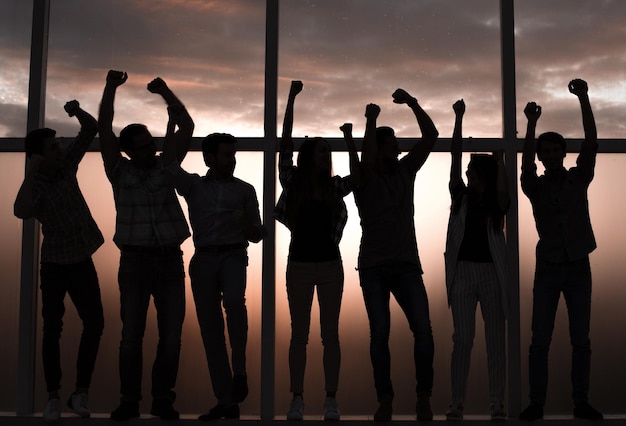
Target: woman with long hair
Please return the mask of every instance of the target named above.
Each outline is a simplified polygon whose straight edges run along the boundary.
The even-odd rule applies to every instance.
[[[358,174],[358,159],[351,135],[351,125],[341,126],[349,146],[352,176],[344,177],[332,176],[331,150],[328,142],[321,138],[306,139],[300,148],[297,160],[297,168],[293,166],[293,152],[294,146],[292,138],[293,114],[295,97],[302,91],[303,85],[301,81],[292,81],[284,121],[279,160],[279,177],[283,190],[276,207],[274,216],[292,232],[286,274],[286,283],[292,329],[289,352],[290,387],[293,397],[287,416],[287,420],[302,420],[304,405],[303,396],[306,355],[313,295],[316,288],[319,303],[326,396],[324,407],[324,419],[329,420],[339,420],[340,414],[336,400],[341,356],[338,332],[339,315],[343,290],[344,273],[339,248],[339,244],[347,218],[347,210],[343,198],[353,190]]]
[[[495,420],[504,420],[506,416],[503,403],[505,384],[505,326],[507,306],[507,284],[505,236],[503,231],[505,215],[509,205],[508,187],[501,151],[493,155],[473,153],[466,173],[467,185],[463,182],[461,175],[462,143],[462,120],[465,110],[464,100],[459,100],[453,106],[456,118],[451,147],[452,161],[449,187],[452,199],[452,203],[447,235],[445,259],[448,302],[452,312],[454,329],[451,367],[452,403],[446,415],[447,420],[462,420],[463,408],[475,329],[476,306],[479,301],[484,322],[487,351],[491,418]]]

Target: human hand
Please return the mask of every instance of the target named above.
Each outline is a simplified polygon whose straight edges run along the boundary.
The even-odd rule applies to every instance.
[[[106,79],[106,84],[111,86],[116,87],[120,86],[125,83],[128,77],[126,72],[114,70],[109,70]]]
[[[540,105],[538,105],[534,102],[529,102],[524,109],[524,113],[528,120],[529,121],[531,121],[536,122],[539,118],[541,115],[542,109]]]
[[[75,116],[78,111],[80,110],[80,106],[78,101],[74,100],[71,100],[64,105],[64,109],[67,113],[69,117],[71,117]]]
[[[158,77],[154,79],[147,85],[147,90],[153,93],[157,94],[161,94],[167,89],[167,85],[164,80],[159,77]]]
[[[587,95],[588,91],[588,87],[587,82],[581,79],[574,79],[569,82],[568,86],[569,92],[579,97]]]
[[[453,109],[456,115],[463,115],[465,111],[465,104],[463,99],[459,99],[461,100],[457,100],[453,105]]]
[[[343,132],[344,136],[352,136],[352,130],[353,126],[352,123],[344,123],[341,127],[340,125],[340,130]]]
[[[303,90],[303,85],[302,81],[296,80],[295,80],[291,82],[289,97],[293,98]]]
[[[366,119],[376,119],[379,115],[381,110],[379,106],[375,104],[371,103],[366,106],[365,115]]]
[[[400,104],[406,104],[410,105],[413,103],[417,103],[417,99],[412,96],[407,92],[403,89],[398,88],[392,95],[394,104],[395,103]]]

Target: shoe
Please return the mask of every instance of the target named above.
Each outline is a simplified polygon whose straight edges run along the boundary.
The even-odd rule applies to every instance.
[[[520,414],[519,419],[523,421],[534,421],[543,418],[543,405],[535,402],[531,402],[529,406]]]
[[[178,420],[180,417],[179,412],[173,408],[171,400],[167,399],[154,399],[152,405],[150,413],[151,415],[156,416],[163,420]]]
[[[73,393],[70,397],[67,402],[67,406],[76,414],[82,418],[89,418],[91,413],[87,406],[88,404],[88,395],[85,393]]]
[[[288,421],[299,421],[303,419],[304,404],[302,396],[294,396],[290,404],[290,406],[286,416]]]
[[[491,418],[492,421],[501,421],[506,420],[507,416],[502,402],[492,402],[490,406],[490,410]]]
[[[463,418],[463,408],[462,404],[456,403],[452,403],[449,408],[445,415],[446,416],[446,420],[451,421],[461,421]]]
[[[594,408],[587,402],[583,402],[575,405],[573,413],[574,417],[577,418],[591,420],[602,420],[604,415]]]
[[[111,413],[110,418],[116,421],[125,421],[134,418],[139,417],[139,401],[121,401],[120,405]]]
[[[238,403],[243,402],[246,398],[248,394],[247,375],[245,374],[235,374],[233,377],[232,394],[233,402]]]
[[[416,416],[418,421],[433,421],[433,415],[432,410],[430,404],[430,395],[425,392],[421,392],[417,394],[416,411]]]
[[[48,400],[45,410],[43,412],[43,418],[46,423],[55,423],[59,421],[61,416],[61,408],[60,410],[61,404],[59,398],[53,398]]]
[[[324,420],[333,421],[340,420],[340,413],[337,402],[336,398],[332,397],[326,397],[324,404]]]
[[[386,399],[379,401],[379,406],[374,415],[374,421],[382,422],[386,422],[391,421],[392,417],[392,399]]]
[[[238,404],[227,405],[219,404],[214,407],[210,409],[208,413],[199,416],[197,420],[206,421],[210,421],[220,419],[222,418],[227,419],[239,419],[240,413]]]

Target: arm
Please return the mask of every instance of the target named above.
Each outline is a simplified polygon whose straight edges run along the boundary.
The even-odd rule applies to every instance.
[[[260,216],[258,201],[255,190],[251,187],[250,192],[247,198],[243,210],[234,210],[234,217],[236,221],[238,221],[243,228],[246,239],[251,242],[256,243],[265,237],[267,233],[267,231],[262,224]]]
[[[280,143],[279,168],[279,178],[282,185],[286,183],[287,177],[293,167],[293,154],[294,146],[292,138],[292,133],[294,117],[294,105],[296,96],[303,90],[303,83],[300,81],[292,81],[288,98],[283,124],[282,137]]]
[[[68,149],[66,154],[66,158],[74,167],[78,167],[78,165],[98,131],[98,124],[94,117],[87,112],[80,108],[79,101],[73,100],[66,103],[64,107],[65,110],[70,117],[76,117],[80,123],[81,127],[78,137],[76,139]]]
[[[365,111],[366,123],[361,160],[361,170],[360,183],[365,183],[376,167],[378,151],[378,145],[376,137],[377,118],[381,111],[379,106],[375,104],[368,104]]]
[[[354,188],[358,186],[360,182],[360,164],[356,146],[353,139],[352,132],[352,123],[345,123],[339,128],[342,132],[348,148],[349,156],[350,176],[349,178],[351,186]]]
[[[409,93],[402,89],[397,89],[393,94],[394,103],[403,104],[407,104],[412,110],[416,118],[422,134],[422,139],[413,146],[406,157],[410,168],[414,172],[420,169],[428,157],[439,134],[434,124],[429,116],[420,106],[416,98],[412,97]]]
[[[183,161],[189,149],[194,128],[194,122],[183,104],[162,79],[158,77],[147,84],[147,88],[151,93],[160,94],[167,104],[169,108],[174,107],[176,110],[176,120],[175,125],[179,128],[174,133],[172,129],[171,137],[174,141],[176,151],[176,158],[179,163]],[[170,130],[168,122],[168,131]]]
[[[35,154],[28,160],[28,164],[24,180],[19,190],[14,203],[14,215],[21,219],[28,219],[34,216],[34,198],[35,176],[40,166],[43,159],[41,155]]]
[[[166,167],[177,161],[176,150],[177,143],[176,145],[175,131],[178,120],[181,114],[181,110],[180,106],[171,106],[167,108],[168,114],[168,120],[166,134],[164,138],[163,151],[163,165]]]
[[[451,144],[451,164],[449,188],[451,190],[459,185],[463,183],[462,178],[462,123],[465,110],[465,105],[462,99],[455,102],[453,106],[453,109],[455,113],[455,122]]]
[[[116,166],[121,156],[119,145],[116,137],[112,129],[112,125],[114,114],[114,100],[117,88],[126,82],[128,77],[126,72],[110,70],[107,75],[106,82],[100,106],[98,122],[98,131],[100,136],[101,152],[106,170],[110,171]]]
[[[532,190],[533,181],[534,183],[537,177],[535,160],[536,148],[535,135],[537,122],[540,116],[542,111],[541,107],[534,102],[529,102],[524,109],[524,113],[527,118],[527,129],[524,143],[522,159],[522,166],[521,185],[526,194],[528,190]]]
[[[500,150],[493,153],[497,163],[496,193],[498,206],[501,212],[506,212],[510,204],[509,192],[508,183],[504,161],[504,150]]]
[[[579,79],[575,79],[570,82],[568,86],[570,92],[578,97],[581,107],[583,128],[584,128],[585,139],[581,147],[581,151],[577,160],[577,166],[590,182],[593,178],[595,165],[595,159],[597,151],[597,131],[594,117],[589,100],[587,83],[583,80]]]

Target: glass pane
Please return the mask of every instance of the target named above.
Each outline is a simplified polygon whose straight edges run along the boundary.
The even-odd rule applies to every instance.
[[[435,343],[435,383],[431,404],[436,413],[444,413],[450,401],[450,364],[452,348],[452,316],[447,304],[443,259],[450,204],[448,188],[450,156],[444,153],[433,153],[417,175],[415,187],[415,225],[420,257],[424,270],[423,276],[429,299],[430,316]],[[342,353],[342,359],[338,398],[343,415],[372,415],[377,404],[369,353],[369,325],[356,269],[361,233],[360,222],[353,195],[345,197],[349,216],[340,246],[345,276],[339,331]],[[289,386],[288,351],[291,331],[285,280],[285,273],[290,237],[289,231],[282,225],[277,223],[277,247],[276,252],[277,290],[276,415],[286,414],[291,396]],[[394,414],[412,416],[415,411],[415,373],[413,357],[413,338],[404,315],[392,297],[390,350],[392,362],[392,377],[395,393]],[[323,411],[324,385],[318,304],[314,298],[311,320],[305,381],[306,414],[322,416]],[[467,413],[487,413],[489,407],[484,336],[480,311],[477,310],[476,334],[465,407]],[[347,153],[333,153],[333,173],[342,176],[349,174]],[[469,155],[464,155],[464,168],[469,160]]]
[[[23,137],[26,132],[29,74],[30,50],[32,19],[32,1],[14,0],[0,1],[0,137]]]
[[[0,411],[14,412],[16,408],[17,370],[18,352],[18,338],[21,255],[22,221],[16,218],[13,213],[13,203],[23,179],[24,173],[24,155],[16,153],[1,153],[0,158],[0,180],[3,184],[0,187],[0,215],[3,219],[0,223],[0,233],[3,239],[3,243],[0,247],[0,280],[3,284],[0,288],[0,339],[4,344],[5,349],[0,352],[0,375],[4,384],[0,388]]]
[[[623,371],[623,361],[626,356],[626,345],[619,332],[615,333],[615,327],[620,327],[618,320],[626,303],[626,290],[622,284],[626,261],[623,244],[626,239],[626,229],[620,225],[626,206],[626,201],[611,190],[616,182],[626,179],[626,154],[600,154],[597,159],[594,180],[589,187],[589,200],[590,216],[598,248],[590,256],[593,284],[591,327],[591,339],[592,345],[590,402],[606,414],[623,413],[623,400],[622,395],[626,394],[626,384],[619,372]],[[523,397],[528,396],[528,349],[531,337],[532,293],[535,264],[535,247],[538,239],[530,203],[519,188],[520,247],[520,288],[522,368]],[[569,337],[567,311],[563,298],[561,297],[549,357],[549,375],[547,400],[545,410],[547,414],[570,414],[572,405],[570,372],[571,360],[571,347]],[[566,156],[566,167],[575,166],[576,154],[571,153]]]
[[[167,121],[166,107],[160,97],[146,91],[147,82],[160,75],[188,108],[196,124],[195,135],[202,136],[212,132],[228,132],[238,136],[261,136],[263,132],[265,2],[256,0],[237,0],[225,2],[184,2],[125,0],[87,2],[73,0],[53,3],[51,7],[50,41],[46,118],[47,126],[54,128],[63,136],[73,136],[73,120],[67,118],[62,107],[69,99],[78,99],[86,110],[96,115],[108,69],[125,70],[129,76],[128,81],[117,91],[114,127],[118,130],[133,122],[145,123],[155,136],[164,134]]]
[[[447,0],[434,2],[358,0],[323,1],[291,0],[280,3],[279,108],[279,134],[290,80],[304,81],[304,91],[297,102],[294,136],[341,136],[338,127],[345,122],[354,122],[356,135],[362,134],[365,121],[363,117],[366,104],[374,102],[382,107],[379,123],[394,127],[400,137],[414,137],[420,133],[407,125],[408,109],[392,104],[391,93],[400,86],[416,97],[431,115],[442,137],[451,137],[454,120],[451,106],[458,98],[464,98],[467,106],[465,135],[477,137],[500,137],[502,133],[499,16],[499,2],[494,0],[477,0],[470,3]]]
[[[104,173],[100,153],[87,153],[79,169],[78,179],[89,207],[105,238],[105,243],[93,256],[99,278],[104,309],[105,326],[90,392],[90,407],[94,413],[110,413],[119,403],[118,351],[121,334],[119,291],[117,281],[119,262],[119,251],[112,240],[115,229],[115,210],[111,186]],[[182,246],[187,276],[186,317],[183,328],[182,345],[178,378],[176,388],[177,398],[175,406],[183,414],[201,414],[217,403],[214,399],[188,276],[187,269],[194,251],[192,239],[188,238]],[[241,406],[241,414],[258,416],[260,411],[261,295],[261,244],[251,244],[248,253],[249,258],[247,292],[249,322],[248,343],[248,371],[250,394],[247,400]],[[61,340],[63,379],[62,395],[69,395],[75,378],[75,362],[80,335],[81,323],[70,301],[66,298],[66,311],[64,319],[64,332]],[[144,343],[143,399],[140,412],[148,413],[150,409],[151,369],[158,339],[156,324],[156,313],[151,302]],[[254,185],[260,204],[262,201],[262,168],[257,166],[262,162],[262,153],[238,152],[235,176]],[[41,338],[39,333],[36,369],[36,409],[43,409],[47,398],[40,356]],[[186,170],[203,175],[206,171],[201,153],[194,152],[188,154],[182,165]],[[187,209],[185,201],[181,197],[181,204],[186,215]]]
[[[626,34],[623,30],[623,23],[626,16],[626,3],[621,1],[606,1],[584,0],[573,2],[565,0],[551,1],[525,0],[515,2],[516,22],[517,111],[519,138],[523,136],[527,124],[522,110],[528,101],[534,101],[543,106],[543,113],[538,125],[538,131],[555,130],[567,137],[583,138],[583,131],[580,122],[580,110],[575,97],[568,92],[567,85],[572,78],[584,78],[588,83],[591,102],[594,109],[600,138],[626,138],[626,126],[623,119],[623,112],[626,105],[626,88],[623,83],[626,69],[626,53],[623,48],[626,41]]]

